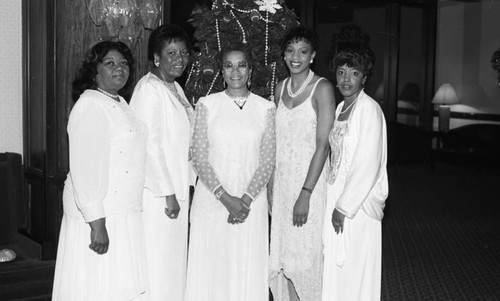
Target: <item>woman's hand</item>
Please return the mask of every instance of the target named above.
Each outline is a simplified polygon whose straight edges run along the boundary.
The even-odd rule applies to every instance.
[[[299,227],[303,226],[307,221],[309,209],[310,195],[310,193],[302,191],[301,192],[298,198],[295,203],[293,211],[293,225]]]
[[[230,195],[225,191],[220,200],[229,212],[228,222],[233,224],[234,223],[240,223],[244,222],[248,215],[250,210],[249,206],[240,198],[235,197]]]
[[[171,195],[166,196],[166,204],[165,213],[168,217],[172,219],[176,219],[177,218],[180,211],[180,207],[175,194]]]
[[[98,254],[104,254],[108,251],[109,243],[109,239],[107,231],[105,224],[105,218],[101,218],[88,223],[90,224],[91,230],[90,238],[91,244],[90,242],[89,248]]]
[[[334,228],[336,233],[338,234],[343,232],[343,227],[344,223],[345,215],[336,209],[335,209],[332,214],[332,224]]]

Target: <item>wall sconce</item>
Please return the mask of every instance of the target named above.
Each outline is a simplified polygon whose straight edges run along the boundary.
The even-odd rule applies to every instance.
[[[118,39],[124,42],[134,51],[137,40],[142,34],[143,28],[152,30],[158,26],[158,22],[162,0],[86,0],[87,7],[89,11],[92,20],[96,26],[101,26],[101,33],[98,37],[99,40]],[[107,28],[108,34],[103,33],[104,26]]]
[[[440,86],[435,95],[432,101],[433,104],[439,105],[439,111],[438,128],[440,132],[447,132],[449,129],[450,109],[449,105],[456,104],[460,102],[455,91],[451,84],[445,83]]]

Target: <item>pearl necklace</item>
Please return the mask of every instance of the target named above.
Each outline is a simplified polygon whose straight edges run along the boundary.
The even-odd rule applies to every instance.
[[[230,97],[237,106],[242,110],[247,101],[249,94],[250,96],[250,91],[248,91],[248,93],[246,96],[242,97],[237,97],[232,95],[227,91],[229,90],[225,90],[226,95]]]
[[[294,93],[292,92],[291,85],[292,80],[290,78],[287,85],[287,91],[289,96],[293,98],[294,98],[301,94],[305,89],[312,79],[314,75],[314,72],[311,70],[309,70],[309,73],[306,79],[302,84],[298,90]]]
[[[112,94],[98,87],[97,86],[97,90],[103,94],[113,99],[114,100],[119,101],[119,95],[117,94]]]
[[[354,104],[357,100],[357,97],[351,104],[347,106],[348,107],[344,109],[343,107],[342,109],[339,114],[339,115],[342,114],[343,114],[349,110]]]

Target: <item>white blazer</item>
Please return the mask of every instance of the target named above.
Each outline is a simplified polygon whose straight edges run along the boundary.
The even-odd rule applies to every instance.
[[[148,126],[148,138],[146,152],[145,187],[153,192],[155,198],[175,194],[178,200],[189,200],[189,186],[194,175],[189,159],[190,135],[191,128],[186,110],[165,85],[163,81],[150,72],[140,79],[134,90],[130,105],[135,114]],[[185,97],[184,93],[179,84],[175,82],[178,93]]]

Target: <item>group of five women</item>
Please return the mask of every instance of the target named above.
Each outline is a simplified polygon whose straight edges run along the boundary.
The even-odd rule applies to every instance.
[[[304,25],[291,29],[282,40],[283,57],[291,75],[276,86],[275,104],[251,92],[252,57],[244,44],[235,43],[222,51],[220,67],[225,84],[225,90],[200,98],[194,111],[176,79],[182,75],[189,61],[189,38],[183,30],[173,25],[162,25],[152,32],[148,45],[148,57],[155,67],[136,84],[129,106],[119,94],[129,85],[134,62],[129,49],[120,42],[101,41],[89,50],[73,87],[75,103],[68,122],[70,166],[63,197],[64,212],[57,256],[53,300],[112,300],[263,301],[269,299],[269,287],[275,300],[380,300],[381,266],[381,221],[388,190],[386,167],[386,129],[382,111],[376,102],[363,92],[363,85],[371,74],[373,63],[371,52],[357,49],[339,52],[333,62],[337,86],[344,99],[336,109],[333,84],[310,70],[316,54],[317,36]],[[196,186],[191,206],[189,186]],[[271,214],[271,236],[269,240],[268,214]]]

